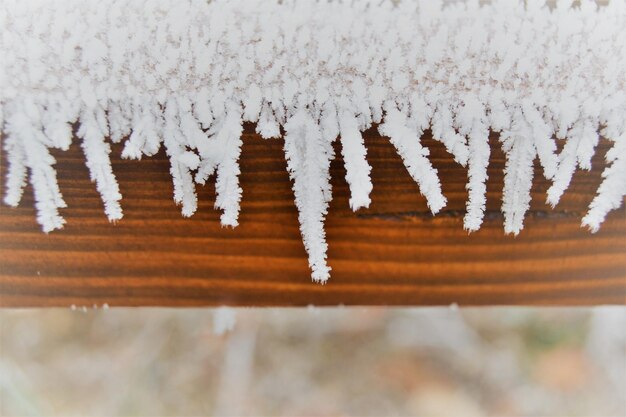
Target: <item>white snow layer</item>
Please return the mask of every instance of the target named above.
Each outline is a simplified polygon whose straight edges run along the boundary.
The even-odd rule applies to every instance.
[[[560,1],[551,9],[541,1],[494,1],[485,5],[472,1],[444,5],[441,1],[284,1],[240,0],[221,1],[185,0],[2,0],[0,7],[0,118],[9,165],[4,202],[16,207],[28,179],[33,186],[39,222],[46,233],[65,224],[57,209],[66,206],[57,183],[51,148],[68,149],[73,137],[72,123],[79,122],[76,133],[110,221],[121,219],[120,193],[110,162],[110,142],[125,142],[122,157],[137,159],[155,154],[163,144],[171,163],[175,200],[189,217],[197,208],[195,185],[216,175],[217,207],[222,210],[222,224],[236,227],[242,191],[238,182],[242,122],[254,122],[262,138],[279,137],[284,129],[284,148],[313,279],[324,283],[328,278],[324,221],[331,195],[328,166],[334,157],[332,143],[339,136],[353,208],[369,207],[372,185],[362,132],[374,124],[392,142],[434,214],[447,204],[436,171],[419,139],[427,128],[469,172],[466,230],[478,230],[484,217],[490,130],[497,131],[507,158],[502,209],[507,233],[519,233],[529,204],[534,160],[538,157],[545,177],[553,182],[546,200],[554,206],[568,186],[576,168],[588,169],[600,134],[613,142],[598,193],[582,223],[596,232],[608,212],[621,206],[626,190],[626,5],[624,0],[600,7],[588,0],[573,8],[571,1]],[[562,151],[557,153],[557,141],[563,141]]]

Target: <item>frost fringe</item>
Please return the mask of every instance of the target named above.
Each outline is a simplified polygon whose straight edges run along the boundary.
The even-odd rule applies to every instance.
[[[369,206],[372,183],[361,132],[375,124],[394,145],[434,214],[446,204],[437,175],[419,138],[427,128],[469,172],[466,230],[478,230],[483,220],[489,153],[488,130],[498,131],[507,158],[502,209],[507,233],[519,233],[529,204],[534,160],[538,157],[545,177],[553,182],[546,199],[553,207],[567,188],[576,168],[589,169],[600,133],[613,142],[598,193],[582,223],[595,232],[609,211],[621,206],[626,190],[626,6],[623,0],[601,7],[584,0],[578,8],[562,0],[551,10],[541,1],[497,1],[481,6],[475,1],[445,5],[437,1],[371,2],[145,0],[4,0],[0,8],[0,118],[9,164],[4,203],[17,206],[28,178],[34,190],[39,222],[45,232],[64,226],[58,208],[66,207],[57,183],[51,148],[68,149],[72,140],[72,124],[81,121],[76,133],[110,221],[122,218],[121,196],[110,164],[110,142],[125,141],[122,157],[137,159],[155,154],[163,144],[170,159],[175,199],[187,217],[198,208],[194,182],[202,184],[216,174],[217,208],[223,210],[222,224],[236,227],[242,190],[238,181],[242,122],[254,122],[262,138],[275,138],[285,131],[285,152],[313,280],[324,283],[329,276],[323,223],[331,196],[329,165],[334,156],[332,143],[339,135],[353,210]],[[565,142],[561,152],[557,154],[557,141]]]

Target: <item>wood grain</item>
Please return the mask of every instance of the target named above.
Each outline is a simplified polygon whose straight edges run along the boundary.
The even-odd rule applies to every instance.
[[[339,157],[332,163],[333,197],[326,225],[332,278],[326,286],[312,283],[298,227],[297,215],[280,140],[262,140],[246,125],[241,162],[243,197],[239,228],[221,228],[214,206],[214,185],[198,187],[199,210],[192,218],[183,218],[173,201],[168,161],[163,152],[139,162],[120,160],[121,146],[113,146],[112,161],[123,196],[124,219],[117,224],[107,223],[95,186],[89,180],[80,148],[75,142],[69,152],[56,152],[59,183],[69,208],[62,210],[67,222],[65,229],[45,235],[36,223],[30,186],[19,208],[0,207],[0,306],[140,305],[161,306],[248,305],[437,305],[455,303],[462,305],[502,305],[509,304],[575,305],[626,304],[626,213],[623,208],[611,214],[597,235],[580,228],[580,221],[599,184],[607,143],[601,144],[590,172],[578,172],[559,206],[553,210],[544,204],[548,182],[542,178],[540,168],[536,166],[531,208],[519,237],[504,235],[500,211],[504,158],[495,135],[491,138],[492,154],[489,169],[487,216],[481,231],[468,235],[461,224],[466,200],[466,170],[455,163],[443,147],[427,134],[424,139],[441,178],[448,205],[436,218],[431,216],[415,184],[387,139],[379,137],[373,129],[365,133],[374,186],[372,207],[353,214],[348,207],[349,194],[338,144],[335,149]],[[6,154],[2,154],[1,175],[4,182]]]

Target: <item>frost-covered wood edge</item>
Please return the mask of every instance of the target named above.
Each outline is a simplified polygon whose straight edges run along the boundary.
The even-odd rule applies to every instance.
[[[545,192],[550,186],[536,160],[529,212],[525,216],[525,230],[517,236],[502,233],[503,216],[500,210],[506,160],[496,134],[490,135],[486,212],[481,230],[468,234],[462,227],[467,197],[467,172],[427,130],[421,141],[439,175],[448,203],[437,216],[433,216],[393,145],[373,128],[363,132],[373,184],[370,207],[353,214],[349,206],[351,194],[338,141],[332,144],[337,157],[330,165],[333,196],[325,223],[333,276],[326,286],[312,285],[284,154],[284,139],[262,140],[250,124],[243,125],[240,183],[243,191],[239,226],[235,229],[220,227],[220,212],[214,210],[215,184],[197,185],[198,209],[194,216],[183,218],[171,198],[172,188],[169,159],[164,150],[141,162],[120,158],[124,144],[112,144],[111,162],[124,198],[124,220],[111,225],[102,212],[102,201],[90,180],[78,137],[67,151],[53,150],[59,183],[68,207],[60,210],[66,220],[64,230],[44,235],[37,224],[31,185],[27,187],[22,203],[17,209],[0,204],[0,306],[102,306],[201,306],[238,305],[294,306],[321,305],[510,305],[514,304],[591,305],[626,302],[626,213],[624,208],[611,212],[600,230],[593,235],[580,226],[580,220],[602,179],[609,142],[601,139],[590,171],[578,170],[558,206],[552,210],[545,201]],[[6,174],[6,164],[0,164],[0,174]]]
[[[263,138],[278,137],[284,128],[284,149],[313,280],[325,283],[329,276],[324,221],[331,195],[329,167],[334,156],[332,142],[339,137],[353,211],[369,205],[372,185],[361,132],[375,123],[395,147],[434,214],[447,205],[438,176],[419,137],[427,127],[469,173],[465,228],[475,232],[483,223],[490,129],[498,132],[507,159],[502,208],[505,232],[519,234],[529,205],[533,160],[538,156],[545,178],[553,182],[546,199],[554,207],[567,187],[576,168],[589,169],[600,132],[615,144],[607,154],[608,168],[583,223],[596,232],[608,212],[620,206],[626,191],[626,77],[625,2],[617,0],[599,9],[590,1],[576,8],[564,0],[552,11],[537,0],[524,5],[501,0],[482,7],[476,1],[444,7],[433,1],[391,3],[241,2],[107,1],[54,1],[4,2],[0,14],[2,37],[0,52],[4,59],[0,90],[9,169],[4,202],[14,206],[19,203],[28,173],[33,186],[39,221],[45,232],[64,226],[58,209],[65,206],[56,178],[50,148],[68,149],[72,136],[71,123],[79,121],[78,133],[90,173],[100,192],[108,218],[114,222],[122,217],[119,187],[110,165],[108,141],[125,143],[123,157],[138,159],[155,154],[163,145],[170,159],[175,199],[186,217],[195,213],[198,204],[194,183],[203,184],[216,173],[216,208],[223,210],[221,224],[236,227],[240,209],[239,160],[243,122],[252,121]],[[557,154],[557,139],[566,142]]]

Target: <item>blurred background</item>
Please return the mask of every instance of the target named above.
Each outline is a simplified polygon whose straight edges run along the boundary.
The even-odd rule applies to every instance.
[[[183,309],[116,308],[105,309],[101,307],[0,311],[0,411],[3,416],[57,415],[68,416],[254,415],[365,416],[626,416],[626,307],[608,307],[589,309],[525,308],[417,308]]]

